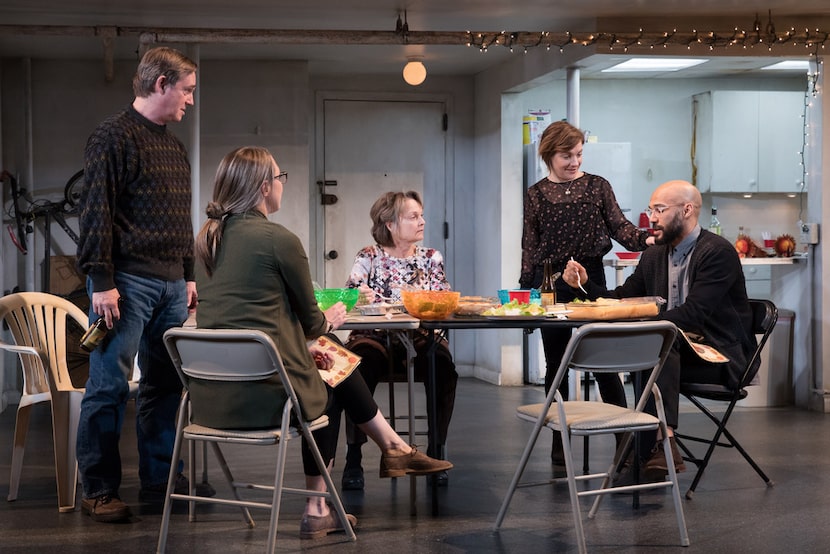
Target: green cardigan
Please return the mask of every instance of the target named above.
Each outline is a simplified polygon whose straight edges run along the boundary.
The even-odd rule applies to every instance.
[[[196,319],[199,328],[241,328],[262,330],[274,340],[297,394],[307,419],[313,419],[323,414],[328,398],[328,391],[306,346],[307,341],[323,334],[327,328],[327,322],[315,300],[307,256],[298,237],[283,226],[270,221],[258,211],[232,216],[226,220],[223,238],[218,251],[215,272],[208,278],[203,266],[197,262],[197,287],[199,298]],[[202,424],[230,428],[260,428],[278,425],[286,396],[281,384],[275,377],[263,382],[242,383],[190,382],[194,421]]]

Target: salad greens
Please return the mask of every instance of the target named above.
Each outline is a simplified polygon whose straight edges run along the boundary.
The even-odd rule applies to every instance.
[[[488,309],[481,313],[485,316],[541,316],[545,315],[545,310],[541,305],[520,303],[519,301],[514,299],[509,302],[498,307]]]

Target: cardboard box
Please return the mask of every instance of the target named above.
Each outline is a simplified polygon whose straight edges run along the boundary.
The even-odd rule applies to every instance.
[[[52,256],[50,259],[50,269],[49,292],[61,296],[69,296],[80,290],[82,293],[85,289],[85,277],[76,268],[76,256]]]
[[[77,306],[86,314],[89,309],[89,300],[85,288],[85,277],[76,268],[76,256],[51,256],[50,264],[49,292],[66,298]],[[86,328],[78,325],[74,320],[70,320],[67,325],[67,366],[73,386],[80,388],[84,387],[87,379],[89,366],[89,354],[81,349],[79,345],[82,336]]]

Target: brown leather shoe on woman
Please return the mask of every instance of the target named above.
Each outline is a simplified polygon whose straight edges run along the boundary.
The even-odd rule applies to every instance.
[[[400,477],[406,475],[425,475],[453,469],[453,465],[450,461],[435,459],[430,457],[418,451],[413,444],[411,452],[405,453],[400,450],[396,449],[384,451],[381,458],[380,469],[380,478],[395,477]]]
[[[307,515],[302,518],[300,529],[300,539],[315,539],[323,537],[331,533],[345,531],[344,527],[338,517],[336,512],[332,510],[327,516],[315,516]],[[345,514],[352,528],[356,528],[357,524],[357,518],[351,514]]]

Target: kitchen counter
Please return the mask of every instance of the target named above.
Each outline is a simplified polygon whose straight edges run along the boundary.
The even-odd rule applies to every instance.
[[[802,262],[807,262],[808,256],[802,254],[789,257],[748,258],[742,258],[741,262],[743,266],[784,265],[790,265]],[[626,267],[634,267],[638,265],[639,259],[632,259],[625,260],[614,257],[615,258],[607,258],[603,260],[604,266],[615,268],[615,274],[616,286],[620,286],[625,280],[624,272]]]

